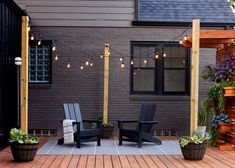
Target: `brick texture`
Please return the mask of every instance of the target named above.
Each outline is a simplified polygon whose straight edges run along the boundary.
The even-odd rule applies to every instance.
[[[33,27],[34,34],[42,39],[56,40],[57,52],[59,59],[57,62],[53,61],[52,66],[52,84],[47,86],[39,85],[30,86],[29,93],[29,129],[44,129],[48,128],[62,130],[60,120],[64,119],[63,103],[73,103],[78,102],[80,103],[82,115],[84,119],[94,119],[97,115],[102,113],[103,101],[103,61],[99,57],[100,52],[103,51],[104,43],[109,43],[111,48],[110,65],[109,96],[110,96],[109,105],[109,120],[117,124],[117,119],[137,119],[139,112],[141,103],[156,103],[158,107],[156,118],[159,122],[157,129],[174,129],[178,130],[178,135],[185,135],[189,133],[190,115],[190,96],[159,96],[137,95],[130,95],[130,69],[129,65],[130,45],[130,41],[167,41],[181,33],[184,29],[166,28],[168,27],[158,28],[133,28],[100,28],[62,27]],[[204,67],[206,64],[215,62],[215,50],[207,49],[201,49],[200,53],[201,57],[200,62],[200,67]],[[94,68],[85,68],[83,73],[80,69],[81,62],[87,59],[87,53],[91,56],[94,61]],[[209,84],[200,79],[200,98],[205,97]],[[125,55],[125,68],[121,70],[119,58]],[[71,61],[71,68],[67,70],[66,65],[69,58]],[[122,56],[112,51],[112,48],[117,51],[123,54]]]

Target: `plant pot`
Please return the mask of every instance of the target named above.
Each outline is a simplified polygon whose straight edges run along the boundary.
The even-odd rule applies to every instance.
[[[205,153],[207,146],[207,141],[205,141],[201,144],[198,144],[190,143],[184,147],[181,147],[181,150],[185,160],[202,160],[205,154]]]
[[[107,138],[107,139],[112,137],[114,129],[114,126],[111,127],[111,126],[107,127],[101,127],[101,138]]]
[[[235,96],[235,87],[224,87],[224,96]]]
[[[232,130],[232,124],[224,123],[219,123],[218,126],[218,132],[221,133],[231,132]]]
[[[15,161],[19,162],[26,161],[32,161],[34,158],[37,152],[38,147],[36,146],[39,144],[23,144],[15,143],[11,143],[10,145],[12,153],[14,160]]]

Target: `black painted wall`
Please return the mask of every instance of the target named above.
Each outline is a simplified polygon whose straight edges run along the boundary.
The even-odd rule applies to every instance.
[[[130,41],[167,41],[178,34],[181,34],[186,28],[168,27],[140,27],[118,28],[62,27],[34,27],[33,31],[43,39],[56,40],[57,52],[59,60],[52,63],[52,84],[46,85],[30,85],[29,94],[29,129],[56,129],[60,132],[62,128],[59,121],[63,119],[63,103],[68,103],[79,102],[81,107],[83,118],[88,119],[94,119],[97,115],[102,113],[103,103],[103,61],[99,56],[100,52],[104,47],[104,43],[109,43],[111,47],[110,64],[109,97],[110,95],[109,106],[109,119],[116,124],[116,120],[121,119],[134,119],[138,117],[141,103],[156,103],[158,107],[156,118],[159,122],[156,129],[167,130],[177,130],[179,135],[185,135],[189,133],[190,123],[190,96],[185,95],[177,96],[138,95],[130,95],[130,75],[129,58],[125,57],[125,68],[121,70],[119,58],[123,55],[112,52],[112,48],[126,56],[130,55]],[[201,55],[200,64],[201,68],[206,64],[215,62],[215,50],[207,49],[201,49],[200,54]],[[94,68],[85,68],[83,73],[80,69],[81,61],[87,58],[86,54],[91,55],[94,61]],[[209,84],[200,79],[200,98],[205,96]],[[67,70],[66,65],[69,58],[71,61],[71,68]]]

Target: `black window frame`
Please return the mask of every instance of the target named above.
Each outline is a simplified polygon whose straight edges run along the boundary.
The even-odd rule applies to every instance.
[[[185,64],[186,64],[185,68],[182,68],[182,69],[185,69],[185,91],[164,91],[164,70],[168,68],[165,68],[164,69],[164,65],[163,50],[164,46],[168,46],[170,45],[175,46],[179,46],[181,45],[177,42],[156,41],[155,41],[131,41],[130,44],[130,60],[133,60],[133,56],[134,46],[147,46],[151,47],[152,46],[162,46],[162,50],[157,53],[159,53],[159,57],[156,62],[156,59],[155,62],[155,69],[154,74],[155,72],[154,79],[154,91],[134,91],[134,86],[133,77],[134,69],[139,69],[132,66],[134,65],[130,65],[130,94],[133,95],[142,95],[140,94],[147,95],[190,95],[190,73],[191,75],[190,60],[191,50],[190,48],[186,48],[186,57]],[[170,69],[181,69],[181,68],[169,68]],[[143,69],[149,69],[147,68],[140,68]],[[159,80],[161,82],[156,82]]]
[[[29,72],[29,84],[31,85],[35,85],[52,84],[52,60],[53,62],[52,57],[53,53],[52,48],[52,40],[41,40],[41,45],[49,45],[50,49],[50,53],[49,58],[50,64],[49,62],[50,70],[49,81],[47,82],[34,82],[30,81],[30,69],[28,70]],[[30,45],[38,45],[38,41],[40,40],[30,40],[29,43],[29,60],[27,61],[30,61]]]

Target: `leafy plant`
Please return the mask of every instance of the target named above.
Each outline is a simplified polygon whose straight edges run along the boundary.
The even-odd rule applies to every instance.
[[[219,63],[214,66],[215,65],[207,65],[203,71],[201,77],[209,81],[216,81],[214,82],[219,83],[225,81],[230,81],[230,80],[233,75],[232,73],[235,67],[234,66],[234,59],[235,59],[231,53],[226,53],[225,55],[225,59],[222,59]]]
[[[113,122],[109,122],[106,124],[102,123],[102,125],[100,126],[105,127],[113,127],[115,126],[111,123]],[[103,122],[103,115],[98,115],[96,118],[97,121],[99,121]]]
[[[219,123],[229,123],[230,121],[227,115],[223,114],[219,114],[221,115],[213,115],[211,122],[211,127],[213,127],[217,128]]]
[[[198,125],[203,126],[207,126],[208,122],[209,114],[210,113],[209,102],[207,99],[202,99],[201,104],[201,108],[198,114]]]
[[[20,144],[37,144],[39,142],[39,138],[34,136],[30,136],[24,133],[20,130],[19,130],[16,128],[12,128],[10,132],[10,136],[9,141],[10,143],[17,142]]]
[[[180,146],[183,147],[187,146],[189,143],[198,144],[200,144],[204,142],[205,141],[210,139],[210,135],[207,133],[206,132],[204,136],[201,134],[197,132],[195,132],[191,135],[193,136],[185,136],[181,137],[180,142]]]

